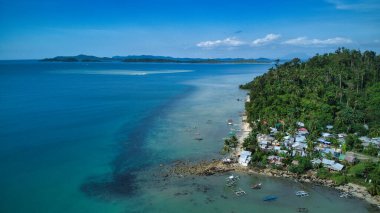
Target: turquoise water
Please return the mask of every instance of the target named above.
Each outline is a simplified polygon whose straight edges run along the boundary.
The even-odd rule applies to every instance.
[[[228,132],[227,119],[240,120],[238,115],[243,109],[243,103],[235,99],[245,97],[245,92],[239,90],[237,86],[266,71],[271,65],[185,64],[64,63],[43,63],[31,61],[15,62],[0,62],[0,165],[1,171],[0,212],[253,212],[294,212],[301,204],[317,212],[329,210],[340,213],[352,209],[356,212],[374,211],[363,201],[337,199],[337,192],[322,188],[313,188],[284,180],[242,175],[241,187],[248,191],[248,196],[238,199],[224,188],[224,176],[177,178],[164,178],[160,176],[160,164],[166,165],[178,160],[187,160],[220,158],[219,151]],[[301,187],[307,187],[313,195],[304,202],[294,197],[292,192]],[[271,204],[262,203],[261,198],[268,193],[278,193],[281,199]],[[260,191],[249,192],[249,184],[258,180],[269,186]],[[205,140],[195,141],[194,134],[200,135]]]

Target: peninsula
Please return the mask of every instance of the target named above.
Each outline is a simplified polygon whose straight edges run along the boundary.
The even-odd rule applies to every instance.
[[[315,56],[306,62],[302,62],[296,58],[281,65],[277,64],[265,74],[240,87],[249,91],[245,105],[246,113],[242,118],[242,128],[238,136],[233,135],[224,141],[223,151],[228,156],[219,161],[214,161],[209,164],[201,163],[199,167],[189,166],[194,170],[193,174],[204,175],[210,175],[233,170],[295,179],[302,182],[310,182],[336,188],[345,192],[342,196],[354,196],[364,199],[373,204],[380,205],[380,108],[380,56],[371,51],[363,52],[341,48],[334,53]],[[188,167],[182,165],[179,169],[175,169],[174,173],[189,172]]]

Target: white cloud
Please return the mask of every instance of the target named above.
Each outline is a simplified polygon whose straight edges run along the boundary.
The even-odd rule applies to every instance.
[[[376,10],[380,9],[380,2],[377,0],[326,0],[326,2],[327,2],[334,5],[337,10],[350,10],[365,11]]]
[[[245,42],[241,41],[234,37],[230,37],[223,40],[205,41],[201,42],[197,44],[198,47],[205,48],[209,49],[217,47],[235,47],[240,46],[245,44]]]
[[[253,41],[251,45],[254,46],[262,46],[270,43],[276,40],[282,36],[278,34],[269,34],[267,35],[263,38],[259,38]]]
[[[301,46],[320,46],[335,45],[339,45],[352,43],[352,40],[347,38],[339,37],[331,38],[323,40],[319,39],[309,39],[306,37],[299,37],[297,38],[288,40],[282,43],[287,44]]]

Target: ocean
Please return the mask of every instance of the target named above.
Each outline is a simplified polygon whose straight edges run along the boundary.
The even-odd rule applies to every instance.
[[[195,161],[205,159],[219,159],[224,137],[228,135],[230,129],[225,122],[232,118],[239,125],[239,113],[243,112],[246,92],[238,89],[238,85],[248,82],[258,75],[265,73],[272,65],[264,64],[166,64],[144,63],[63,63],[28,61],[0,61],[0,212],[34,212],[38,213],[69,212],[231,212],[294,212],[301,207],[309,208],[309,212],[375,212],[374,208],[357,199],[341,199],[335,190],[299,183],[284,179],[240,174],[239,187],[247,192],[247,196],[237,197],[224,186],[226,174],[203,177],[171,177],[161,176],[161,170],[178,161]],[[298,199],[293,193],[301,189],[309,191],[312,196]],[[269,203],[262,202],[262,197],[275,193],[280,199]],[[248,187],[259,180],[265,186],[259,191],[253,191]],[[194,140],[195,135],[200,136],[203,140]]]

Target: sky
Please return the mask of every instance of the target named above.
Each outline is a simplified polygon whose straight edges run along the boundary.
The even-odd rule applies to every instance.
[[[268,0],[264,1],[250,0],[140,0],[103,0],[0,0],[0,60],[19,59],[37,59],[49,57],[84,54],[100,56],[131,55],[155,55],[179,57],[199,57],[204,58],[233,57],[256,58],[260,57],[275,58],[309,57],[317,53],[321,54],[334,51],[339,47],[343,47],[362,50],[372,50],[380,54],[380,0]]]

